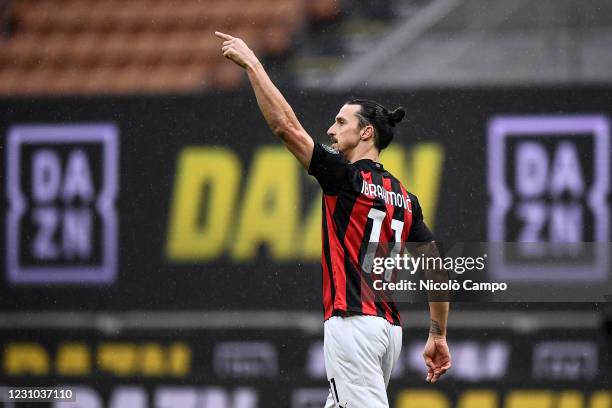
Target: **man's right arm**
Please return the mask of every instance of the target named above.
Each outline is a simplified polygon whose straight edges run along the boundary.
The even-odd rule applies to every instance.
[[[423,355],[428,372],[426,380],[430,382],[436,382],[451,366],[451,356],[446,342],[447,324],[449,310],[450,291],[428,291],[430,315],[430,328],[428,338]],[[423,255],[428,258],[436,258],[440,256],[440,252],[431,232],[424,222],[421,208],[416,196],[410,195],[413,219],[408,241],[416,244],[415,256]],[[442,268],[426,268],[424,272],[424,279],[440,283],[448,281],[448,273]]]
[[[272,82],[262,65],[255,55],[242,40],[220,32],[216,32],[217,37],[224,39],[222,51],[224,56],[245,69],[255,94],[260,109],[268,125],[275,135],[281,138],[283,142],[304,168],[308,169],[312,157],[314,142],[299,122],[293,110],[281,93]]]
[[[426,381],[434,383],[451,367],[451,355],[446,341],[447,327],[447,323],[449,311],[449,301],[450,293],[447,291],[432,291],[428,291],[430,315],[430,324],[429,335],[424,349],[423,356],[427,369],[427,374]],[[425,280],[437,282],[445,282],[448,278],[448,274],[444,270],[436,268],[425,269]],[[436,243],[432,241],[428,243],[424,243],[418,246],[417,253],[425,255],[427,258],[440,256]]]

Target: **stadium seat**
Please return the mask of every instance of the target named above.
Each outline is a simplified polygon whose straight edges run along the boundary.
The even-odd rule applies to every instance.
[[[309,17],[315,21],[320,22],[331,21],[337,18],[340,12],[339,2],[334,0],[311,0],[307,2],[308,12]]]
[[[267,54],[274,56],[280,55],[287,51],[290,45],[291,39],[289,30],[281,27],[274,27],[266,29],[263,34],[263,51]]]
[[[215,69],[211,77],[210,87],[216,89],[233,89],[237,87],[241,84],[244,79],[245,74],[243,70],[236,66],[232,64],[218,64]]]
[[[300,27],[305,17],[306,0],[183,0],[179,3],[162,0],[21,0],[13,2],[11,10],[16,30],[9,40],[0,42],[0,78],[4,79],[0,92],[49,93],[182,92],[207,88],[232,89],[243,84],[243,71],[221,59],[219,40],[212,34],[216,30],[229,32],[242,38],[259,54],[277,57],[284,55],[291,45],[292,36]]]

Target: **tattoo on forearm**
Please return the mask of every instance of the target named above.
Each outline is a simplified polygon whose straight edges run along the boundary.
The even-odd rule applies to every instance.
[[[431,319],[430,328],[430,333],[436,335],[442,335],[442,331],[439,324],[436,320]]]

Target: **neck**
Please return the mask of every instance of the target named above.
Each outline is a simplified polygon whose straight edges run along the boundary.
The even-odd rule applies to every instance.
[[[349,162],[353,163],[359,160],[366,159],[373,160],[371,161],[378,162],[379,160],[379,151],[373,146],[365,148],[359,145],[353,149],[349,152],[345,153],[345,156]]]

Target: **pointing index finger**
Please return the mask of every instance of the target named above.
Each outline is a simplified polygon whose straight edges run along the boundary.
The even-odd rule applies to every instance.
[[[231,35],[216,31],[215,30],[215,35],[219,38],[226,40],[231,40],[235,37],[233,37]]]

